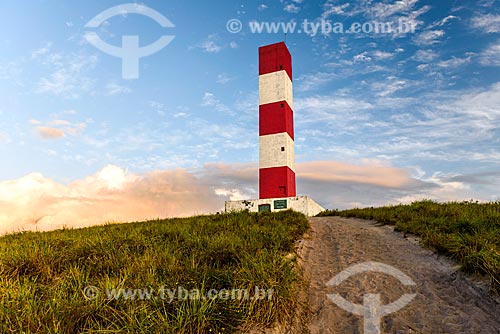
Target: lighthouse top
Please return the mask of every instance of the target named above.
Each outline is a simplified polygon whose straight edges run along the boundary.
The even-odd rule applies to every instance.
[[[285,43],[283,42],[277,43],[259,47],[259,75],[270,73],[282,70],[285,70],[291,81],[292,79],[292,58],[290,53]]]

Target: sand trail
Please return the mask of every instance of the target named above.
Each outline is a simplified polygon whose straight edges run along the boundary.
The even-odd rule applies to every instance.
[[[446,333],[500,333],[500,305],[497,297],[490,296],[485,285],[459,271],[457,266],[447,259],[421,247],[414,238],[405,238],[388,226],[378,226],[373,222],[356,219],[347,219],[336,217],[316,217],[311,219],[312,228],[307,237],[300,243],[299,251],[308,285],[307,297],[311,315],[308,331],[312,333],[361,333],[365,334],[380,333],[402,334],[407,333],[427,333],[431,334]],[[379,295],[382,306],[398,300],[403,294],[415,294],[414,299],[400,310],[382,317],[380,323],[380,329],[372,328],[364,329],[364,317],[345,311],[328,298],[327,294],[337,294],[350,303],[363,305],[365,294]],[[353,275],[334,287],[326,284],[338,274],[354,265],[368,261],[377,262],[396,268],[413,280],[416,286],[404,285],[397,279],[387,274],[376,272],[367,272]]]

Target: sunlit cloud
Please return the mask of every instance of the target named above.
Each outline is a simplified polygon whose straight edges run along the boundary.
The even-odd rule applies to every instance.
[[[65,137],[65,134],[63,130],[56,128],[48,127],[44,126],[40,126],[36,128],[36,129],[39,135],[44,139],[52,139]]]
[[[384,187],[392,187],[396,188],[411,184],[411,178],[408,171],[403,169],[386,166],[377,161],[367,161],[363,164],[357,165],[331,161],[318,161],[316,162],[307,162],[298,164],[297,171],[301,178],[309,180],[329,182],[346,182],[368,184]]]
[[[33,173],[16,180],[0,182],[0,233],[28,230],[50,230],[65,227],[82,227],[114,221],[130,221],[173,216],[187,216],[199,213],[214,212],[222,208],[224,198],[217,196],[213,189],[202,182],[193,174],[181,169],[151,172],[143,175],[134,174],[116,166],[110,165],[92,175],[65,185],[45,177],[38,173]]]
[[[66,184],[57,182],[38,173],[32,173],[18,179],[0,182],[0,234],[26,230],[45,231],[64,227],[73,228],[102,224],[108,222],[122,222],[169,217],[179,217],[223,211],[225,200],[253,199],[258,197],[258,165],[254,163],[211,163],[195,170],[177,169],[161,170],[140,174],[133,173],[114,165],[108,165],[92,175]],[[297,175],[298,195],[308,195],[327,208],[347,208],[356,205],[372,205],[395,204],[423,198],[446,200],[468,199],[472,194],[479,198],[482,193],[473,191],[474,184],[482,185],[483,177],[452,175],[437,173],[427,177],[421,170],[395,167],[384,161],[369,159],[364,159],[357,164],[333,161],[317,161],[297,163]]]
[[[66,135],[76,136],[82,133],[85,129],[87,125],[85,122],[75,123],[66,120],[60,119],[55,119],[51,121],[45,123],[35,119],[29,121],[31,124],[36,126],[36,131],[41,138],[46,139],[53,139],[60,138],[68,136]]]

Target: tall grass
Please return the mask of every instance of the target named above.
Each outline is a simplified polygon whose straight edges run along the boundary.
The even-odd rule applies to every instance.
[[[294,266],[294,256],[285,256],[292,252],[294,243],[308,228],[308,221],[304,215],[290,211],[254,214],[246,212],[101,226],[89,228],[38,233],[28,232],[0,237],[0,333],[229,333],[240,327],[255,324],[265,326],[284,320],[296,302],[296,284],[299,279]],[[186,290],[198,289],[203,295],[212,289],[247,289],[252,297],[256,287],[274,292],[263,299],[241,298],[232,299],[212,298],[176,298],[172,300],[162,298],[159,290],[167,288],[173,290],[181,287]],[[120,289],[152,289],[155,298],[109,298],[105,290]],[[98,296],[85,294],[87,285],[95,287]]]
[[[480,203],[471,201],[459,202],[441,203],[425,200],[406,205],[402,205],[373,208],[354,209],[342,211],[326,211],[320,214],[321,216],[338,215],[345,217],[353,217],[376,220],[380,223],[395,225],[396,230],[414,234],[420,237],[423,243],[441,254],[445,254],[460,263],[463,271],[487,275],[493,288],[500,292],[500,202]]]

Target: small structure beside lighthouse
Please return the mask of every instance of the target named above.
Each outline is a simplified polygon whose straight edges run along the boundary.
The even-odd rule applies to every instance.
[[[233,211],[247,210],[255,212],[270,211],[276,211],[290,209],[301,212],[308,216],[312,216],[324,210],[321,206],[306,196],[296,196],[295,158],[294,149],[294,121],[292,71],[292,60],[291,55],[285,43],[282,42],[259,47],[259,196],[259,200],[227,201],[225,205],[226,212]]]

